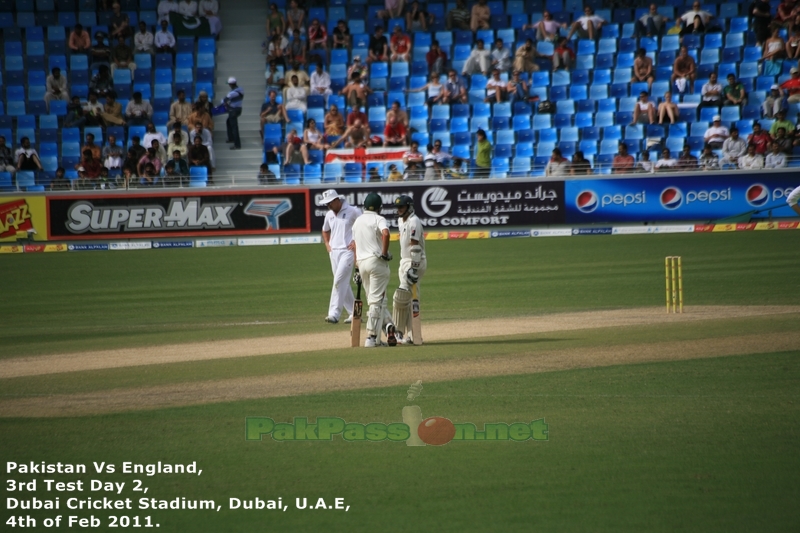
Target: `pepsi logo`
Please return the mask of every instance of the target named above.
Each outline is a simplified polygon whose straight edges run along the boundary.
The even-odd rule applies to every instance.
[[[678,187],[668,187],[662,191],[660,198],[661,204],[665,209],[674,210],[681,206],[683,202],[683,193]]]
[[[746,200],[751,206],[760,207],[766,204],[770,196],[770,191],[765,185],[757,183],[750,186],[746,192]]]
[[[576,200],[576,208],[583,213],[590,213],[596,210],[599,204],[598,196],[592,191],[586,190],[578,193]]]

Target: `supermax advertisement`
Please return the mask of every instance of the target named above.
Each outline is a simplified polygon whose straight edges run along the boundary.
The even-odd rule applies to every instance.
[[[771,213],[772,217],[791,217],[796,215],[786,204],[786,198],[792,189],[800,185],[800,172],[763,172],[759,174],[746,173],[738,174],[707,173],[683,176],[656,176],[637,178],[623,178],[567,181],[565,186],[566,222],[573,223],[661,221],[688,220],[714,220],[739,215],[751,211],[765,209],[763,213],[752,215],[766,218],[771,207],[775,206]]]

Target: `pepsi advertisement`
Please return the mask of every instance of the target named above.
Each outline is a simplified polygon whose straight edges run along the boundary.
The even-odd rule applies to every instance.
[[[577,180],[566,181],[565,188],[566,223],[575,223],[716,220],[759,210],[763,211],[752,216],[765,218],[771,215],[767,212],[772,208],[771,217],[792,217],[796,215],[786,204],[786,198],[792,189],[800,185],[800,174],[791,172],[772,172],[732,174],[711,173],[687,175],[654,175],[642,177]]]

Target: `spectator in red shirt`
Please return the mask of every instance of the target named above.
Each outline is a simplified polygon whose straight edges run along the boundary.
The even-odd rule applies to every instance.
[[[635,161],[634,157],[628,154],[627,146],[622,143],[619,146],[618,153],[614,158],[612,164],[612,173],[631,173],[635,165]]]
[[[399,122],[394,115],[390,115],[384,130],[384,146],[404,146],[406,143],[406,129],[402,122]]]
[[[438,40],[433,40],[429,51],[426,55],[426,59],[430,74],[434,73],[439,74],[443,72],[447,59],[446,53],[441,49]]]
[[[755,122],[753,125],[753,133],[748,136],[747,141],[748,145],[753,144],[756,148],[756,153],[762,155],[766,154],[768,147],[772,140],[767,131],[763,130],[759,122]]]
[[[788,103],[800,103],[800,70],[796,67],[792,67],[790,71],[791,75],[791,78],[780,85],[780,88],[786,90],[789,95],[787,99]]]
[[[327,49],[327,31],[323,24],[322,26],[318,19],[313,19],[312,23],[308,30],[307,34],[309,43],[309,49]]]
[[[391,62],[408,62],[411,46],[411,42],[409,36],[403,33],[402,29],[399,25],[395,25],[392,37],[390,41],[391,55]]]
[[[353,126],[357,120],[360,121],[364,125],[368,124],[368,119],[367,115],[358,108],[353,108],[351,112],[347,116],[346,124],[348,128],[349,127]]]

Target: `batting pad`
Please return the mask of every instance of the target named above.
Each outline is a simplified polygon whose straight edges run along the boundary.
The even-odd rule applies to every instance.
[[[392,318],[396,328],[404,334],[411,329],[411,325],[410,321],[411,317],[411,304],[412,296],[410,291],[400,288],[395,291],[393,298],[393,309]]]

